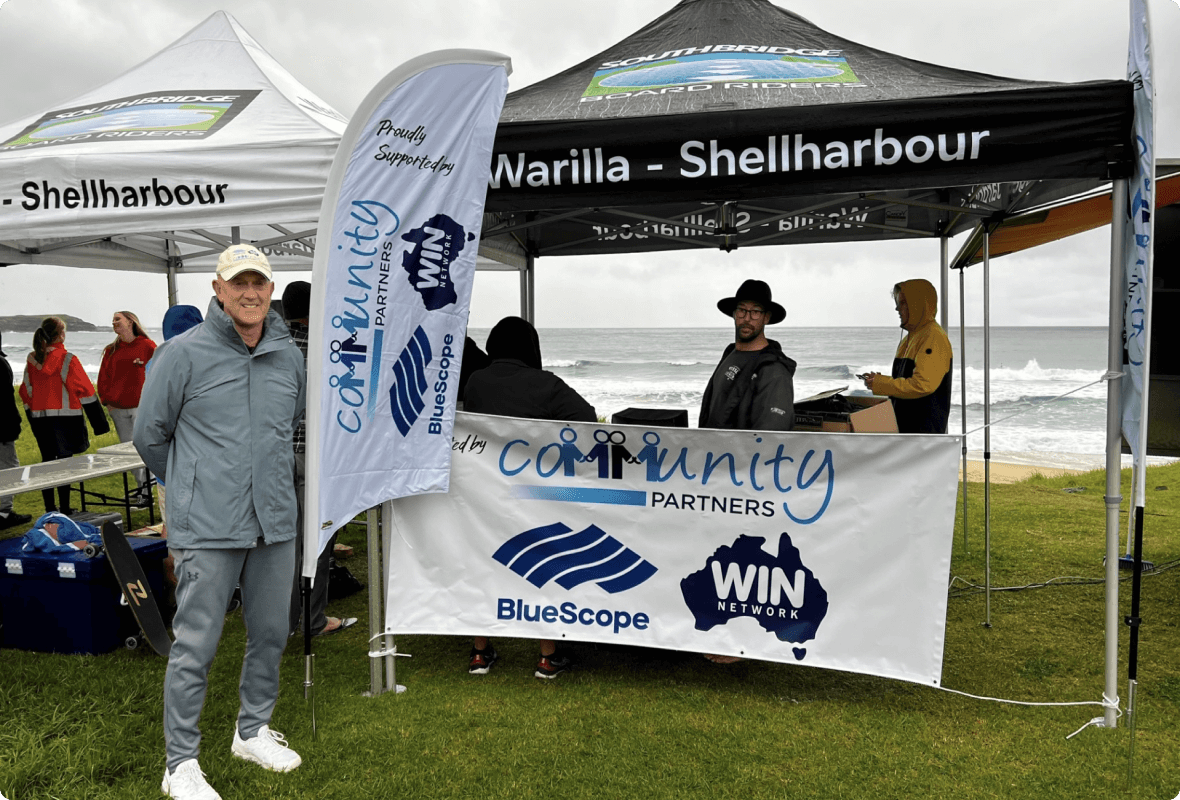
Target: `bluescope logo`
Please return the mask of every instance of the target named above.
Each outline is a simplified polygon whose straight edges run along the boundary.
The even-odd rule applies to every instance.
[[[571,534],[571,528],[559,522],[551,525],[528,530],[512,538],[495,552],[494,559],[539,588],[551,580],[568,590],[583,583],[592,581],[611,594],[634,588],[650,578],[657,570],[653,565],[593,524],[581,531]]]
[[[126,142],[159,139],[202,139],[213,135],[250,104],[261,90],[187,90],[157,92],[128,96],[94,104],[50,111],[14,138],[0,145],[0,149],[30,148],[84,142]]]
[[[403,437],[407,435],[425,407],[423,396],[428,387],[425,370],[433,358],[429,340],[420,325],[392,368],[395,375],[394,382],[389,391],[392,417],[399,431]]]
[[[653,576],[657,568],[594,524],[577,532],[560,522],[523,532],[506,541],[493,555],[493,559],[538,588],[543,588],[550,580],[567,590],[592,581],[611,595],[637,587]],[[502,620],[555,623],[612,628],[615,634],[626,628],[646,629],[650,621],[649,614],[629,610],[582,608],[569,601],[558,606],[525,603],[523,599],[499,598],[496,618]]]
[[[688,48],[604,63],[597,71],[583,95],[583,101],[606,96],[628,96],[633,93],[643,95],[685,91],[685,86],[705,89],[714,84],[722,84],[729,89],[789,88],[791,84],[826,83],[855,83],[859,81],[839,50],[819,50],[740,45],[714,45],[697,48]]]
[[[410,229],[401,238],[415,246],[402,254],[402,264],[411,287],[421,295],[425,308],[429,310],[437,310],[457,302],[457,295],[450,266],[459,259],[467,242],[474,239],[474,234],[467,234],[462,226],[445,214],[439,213],[429,219],[421,227]]]
[[[433,353],[430,342],[423,328],[419,326],[393,366],[394,381],[389,390],[391,416],[402,437],[406,437],[425,409],[427,401],[424,396],[431,387],[426,376],[426,368],[433,361]],[[446,407],[446,391],[450,377],[449,370],[454,354],[452,346],[454,339],[451,334],[446,334],[443,339],[444,344],[438,366],[437,379],[433,385],[432,414],[428,427],[428,434],[442,434],[441,425]]]
[[[719,547],[706,561],[704,568],[681,580],[682,595],[696,622],[695,628],[706,631],[740,617],[754,618],[762,628],[784,642],[799,644],[815,638],[817,631],[827,612],[828,602],[826,591],[814,574],[803,564],[799,550],[792,543],[789,535],[785,532],[780,535],[777,556],[772,556],[762,549],[765,538],[742,535],[730,546]],[[804,648],[796,647],[793,651],[798,661],[807,653]]]

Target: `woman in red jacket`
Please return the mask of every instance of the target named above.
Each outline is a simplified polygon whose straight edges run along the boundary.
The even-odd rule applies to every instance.
[[[97,390],[101,403],[106,407],[121,442],[131,442],[141,392],[145,378],[145,368],[156,347],[154,341],[145,334],[136,315],[128,311],[118,311],[113,315],[112,328],[118,337],[104,350],[98,378]],[[136,487],[132,504],[142,507],[147,504],[148,494],[145,485],[148,479],[146,469],[133,472]]]
[[[64,344],[66,325],[59,317],[47,317],[33,335],[33,352],[28,356],[19,392],[43,461],[57,460],[81,453],[90,448],[83,414],[88,417],[96,435],[108,433],[109,427],[90,380],[78,359],[66,351]],[[60,507],[55,504],[52,489],[42,490],[46,511],[58,510],[69,515],[69,484],[58,488]]]

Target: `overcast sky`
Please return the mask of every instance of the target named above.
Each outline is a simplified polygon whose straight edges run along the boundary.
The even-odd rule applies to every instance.
[[[229,12],[293,75],[347,117],[380,78],[408,58],[433,50],[460,47],[496,50],[513,58],[510,90],[526,86],[593,56],[675,6],[675,0],[429,0],[283,0],[118,0],[0,0],[0,124],[35,115],[108,81],[165,47],[219,9]],[[936,241],[750,248],[746,250],[538,259],[538,327],[728,325],[713,304],[748,276],[766,279],[789,314],[784,327],[897,324],[888,290],[898,280],[922,276],[938,282],[938,246]],[[781,6],[842,37],[900,55],[954,67],[1018,78],[1075,81],[1125,78],[1129,12],[1127,0],[1072,0],[1064,4],[993,0],[985,4],[923,0],[777,0]],[[1103,325],[1106,321],[1110,227],[992,263],[992,322],[998,325]],[[118,308],[136,311],[149,326],[157,326],[166,306],[164,277],[77,269],[16,266],[0,269],[0,314],[66,312],[103,325]],[[1180,0],[1148,0],[1153,25],[1158,157],[1180,157]],[[475,285],[470,325],[489,328],[501,315],[519,312],[516,275],[480,273]],[[180,278],[180,302],[207,305],[211,275]],[[981,325],[982,267],[967,272],[968,325]],[[951,323],[958,320],[957,272],[952,278]],[[277,277],[279,292],[288,281],[309,276],[285,272]],[[961,237],[951,242],[952,256],[963,242]]]

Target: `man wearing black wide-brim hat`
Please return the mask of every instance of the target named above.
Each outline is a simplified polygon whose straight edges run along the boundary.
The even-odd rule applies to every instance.
[[[718,301],[717,308],[735,321],[735,342],[727,347],[705,390],[699,422],[701,428],[784,431],[792,429],[794,424],[793,383],[796,362],[785,355],[778,342],[765,338],[764,327],[782,322],[786,315],[785,309],[773,301],[770,287],[763,281],[750,279],[743,282],[734,296]]]

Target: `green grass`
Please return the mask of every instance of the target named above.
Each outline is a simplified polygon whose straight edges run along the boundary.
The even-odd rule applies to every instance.
[[[1134,784],[1128,791],[1129,729],[1088,729],[1069,741],[1064,738],[1102,711],[1099,707],[1026,707],[982,701],[908,683],[799,666],[749,662],[719,668],[696,655],[576,646],[579,668],[551,683],[532,679],[535,642],[498,639],[502,660],[488,677],[471,679],[465,671],[469,641],[455,637],[399,636],[398,678],[410,691],[368,698],[367,602],[363,593],[332,604],[331,613],[360,616],[361,625],[316,642],[317,738],[312,738],[309,708],[302,696],[303,648],[294,640],[283,663],[283,689],[273,722],[305,759],[289,776],[272,774],[229,756],[245,630],[236,611],[228,621],[205,704],[203,766],[213,786],[228,798],[430,798],[469,797],[743,798],[1173,798],[1180,788],[1180,570],[1168,568],[1144,577]],[[968,552],[956,527],[943,676],[943,686],[973,694],[1031,702],[1100,700],[1103,684],[1104,476],[1094,473],[992,487],[992,584],[1001,589],[1070,576],[1086,580],[991,594],[991,628],[984,627],[983,562],[982,486],[971,486]],[[38,798],[156,798],[163,764],[161,689],[165,662],[141,647],[92,657],[0,650],[0,793],[11,800]],[[1180,464],[1150,470],[1145,555],[1162,568],[1180,562],[1180,471]],[[347,564],[366,584],[363,530],[349,526],[341,537],[358,552]],[[1127,631],[1121,637],[1120,693],[1125,708]],[[37,461],[28,433],[18,447],[23,463]],[[16,499],[25,513],[40,511],[40,494]],[[1129,611],[1130,582],[1119,587],[1123,615]]]

